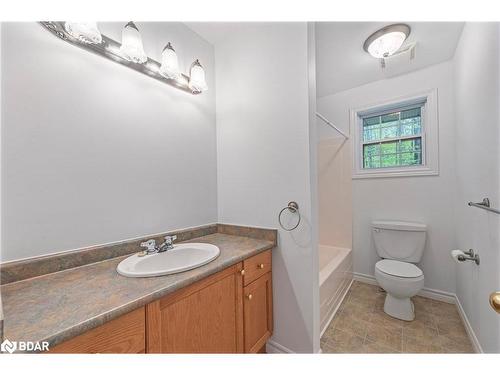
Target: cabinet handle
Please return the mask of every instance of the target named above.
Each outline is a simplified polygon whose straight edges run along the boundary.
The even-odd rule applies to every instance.
[[[254,297],[253,296],[252,294],[248,294],[247,297],[248,300],[250,300]]]
[[[242,276],[245,275],[245,271],[243,268],[240,272],[240,273]]]
[[[260,269],[263,269],[264,267],[264,263],[263,265],[262,263],[258,265],[259,270]]]

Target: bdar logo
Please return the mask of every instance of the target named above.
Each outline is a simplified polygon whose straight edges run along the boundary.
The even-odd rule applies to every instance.
[[[17,344],[16,342],[11,342],[11,341],[7,339],[6,338],[0,346],[0,350],[3,352],[13,353],[16,350]]]

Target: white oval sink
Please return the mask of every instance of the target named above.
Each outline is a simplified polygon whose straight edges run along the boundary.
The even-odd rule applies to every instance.
[[[135,254],[123,260],[117,267],[117,272],[122,275],[128,277],[146,277],[159,276],[183,272],[189,270],[202,266],[216,259],[220,253],[220,249],[215,245],[203,243],[188,243],[174,245],[174,248],[161,253],[157,253],[150,255],[145,255]]]

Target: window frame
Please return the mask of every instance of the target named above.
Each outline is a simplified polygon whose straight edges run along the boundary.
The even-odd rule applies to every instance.
[[[420,176],[439,175],[438,144],[438,124],[437,101],[437,89],[407,97],[398,98],[360,108],[350,110],[350,120],[351,132],[354,136],[353,143],[353,179],[366,178],[395,177]],[[417,136],[408,136],[408,138],[421,138],[422,158],[422,165],[370,168],[363,168],[364,157],[363,154],[363,145],[367,143],[381,143],[389,141],[391,139],[387,139],[371,142],[364,142],[363,133],[363,118],[380,115],[389,112],[403,110],[416,106],[421,106],[421,134]],[[391,140],[404,139],[406,137],[398,137]]]

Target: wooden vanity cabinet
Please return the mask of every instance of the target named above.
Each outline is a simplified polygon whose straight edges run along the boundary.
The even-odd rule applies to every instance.
[[[147,353],[243,353],[242,291],[241,263],[217,273],[161,299],[147,305],[146,309]]]
[[[271,250],[268,250],[218,272],[164,297],[50,349],[51,353],[247,353],[265,352],[265,343],[272,334],[273,322],[272,295]]]
[[[255,256],[206,278],[146,306],[147,353],[256,353],[262,350],[271,334],[273,325],[272,294],[271,250],[255,255]]]

